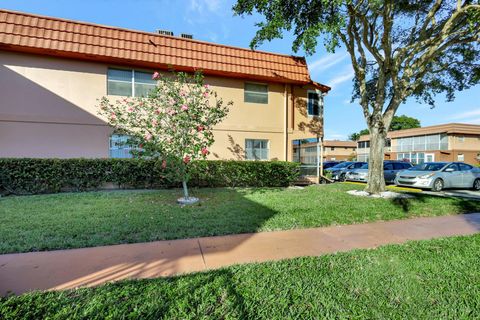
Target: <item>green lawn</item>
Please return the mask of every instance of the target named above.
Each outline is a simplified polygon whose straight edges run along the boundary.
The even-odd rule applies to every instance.
[[[0,318],[5,319],[102,319],[106,318],[121,319],[317,319],[331,318],[371,319],[480,319],[480,235],[471,236],[412,242],[402,245],[392,245],[373,250],[360,250],[317,257],[293,259],[279,262],[236,266],[218,270],[164,279],[128,281],[105,285],[98,288],[59,292],[37,292],[0,300]]]
[[[379,220],[401,219],[416,216],[433,216],[480,211],[480,201],[444,198],[422,195],[412,200],[397,201],[356,197],[344,192],[348,190],[363,187],[349,184],[336,184],[323,186],[313,186],[303,189],[205,189],[191,190],[203,200],[198,206],[180,207],[174,202],[180,195],[180,190],[157,190],[74,193],[0,198],[0,253],[20,252],[85,247],[113,244],[252,232],[314,227],[338,224],[348,224]]]

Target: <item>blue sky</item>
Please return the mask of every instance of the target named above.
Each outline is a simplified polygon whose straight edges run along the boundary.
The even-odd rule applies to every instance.
[[[133,0],[129,1],[115,0],[79,0],[75,1],[55,0],[0,0],[1,8],[28,12],[146,31],[161,29],[172,30],[175,34],[186,33],[193,34],[196,39],[243,47],[248,47],[256,29],[254,24],[262,20],[260,16],[243,17],[234,17],[231,8],[235,0]],[[349,134],[366,127],[364,119],[359,105],[350,102],[353,72],[347,55],[342,49],[333,54],[327,53],[320,44],[316,54],[307,58],[312,79],[331,86],[332,90],[326,98],[325,113],[325,134],[327,139],[346,139]],[[436,108],[432,109],[427,105],[422,105],[412,100],[401,106],[397,114],[404,114],[418,118],[423,126],[452,122],[475,123],[480,125],[480,85],[458,94],[456,100],[447,104],[443,96],[438,96]],[[262,50],[287,54],[303,55],[302,51],[294,54],[291,49],[292,35],[286,34],[283,39],[264,44],[258,49]]]

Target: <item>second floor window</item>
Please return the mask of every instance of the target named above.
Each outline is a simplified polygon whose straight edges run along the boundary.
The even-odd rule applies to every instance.
[[[133,70],[129,70],[117,69],[109,68],[107,76],[107,95],[128,96],[126,97],[135,96],[144,96],[148,95],[148,92],[156,86],[156,81],[151,79],[153,73],[144,72]]]
[[[319,94],[315,92],[311,91],[312,92],[308,92],[308,115],[311,116],[319,116],[320,111],[319,102]]]
[[[268,85],[264,84],[249,83],[245,83],[244,92],[244,102],[254,103],[267,104],[268,104]]]
[[[369,148],[370,146],[370,141],[361,141],[359,142],[358,143],[358,148],[361,149]]]

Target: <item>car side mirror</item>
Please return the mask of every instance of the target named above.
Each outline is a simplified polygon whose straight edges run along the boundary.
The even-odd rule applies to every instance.
[[[454,170],[454,168],[447,168],[443,171],[448,172],[453,172]]]

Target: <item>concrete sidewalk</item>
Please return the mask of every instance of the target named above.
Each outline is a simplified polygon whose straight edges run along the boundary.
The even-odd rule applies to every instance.
[[[422,218],[342,226],[247,234],[133,244],[44,252],[0,255],[0,295],[5,295],[8,291],[18,294],[34,289],[49,290],[67,289],[82,286],[95,286],[111,281],[127,279],[152,278],[217,268],[240,263],[269,261],[304,256],[317,256],[323,254],[360,248],[372,248],[382,245],[417,240],[459,235],[467,235],[480,232],[480,213],[464,215]]]

